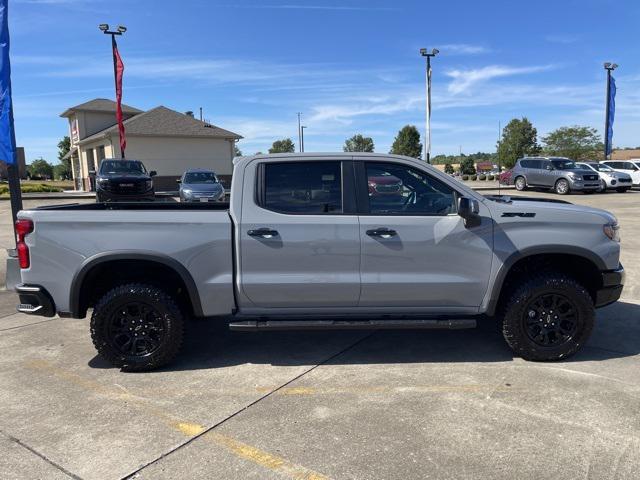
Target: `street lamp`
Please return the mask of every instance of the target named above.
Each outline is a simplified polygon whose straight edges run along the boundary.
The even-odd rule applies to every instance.
[[[605,135],[604,150],[604,157],[606,161],[607,159],[611,148],[610,141],[609,130],[611,99],[611,72],[619,66],[617,64],[609,62],[605,62],[604,67],[607,72],[606,100],[605,124],[604,137]]]
[[[127,31],[126,26],[118,25],[115,31],[111,31],[108,24],[101,24],[97,27],[106,35],[111,35],[112,47],[113,64],[114,72],[114,77],[116,92],[116,97],[118,97],[118,92],[119,88],[118,84],[117,63],[117,58],[116,54],[117,50],[117,46],[115,38],[116,35],[120,36]],[[125,159],[125,152],[123,148],[125,144],[123,140],[123,132],[120,130],[121,157]]]
[[[301,152],[304,152],[304,129],[308,127],[303,125],[300,127],[301,137]]]
[[[431,128],[430,124],[431,116],[431,57],[435,57],[440,51],[434,47],[429,53],[426,48],[421,48],[420,51],[421,56],[426,57],[426,107],[425,138],[425,159],[427,163],[430,163],[431,142]]]

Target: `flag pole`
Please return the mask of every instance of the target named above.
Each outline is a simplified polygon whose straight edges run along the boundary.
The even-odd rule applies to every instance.
[[[10,47],[10,40],[8,24],[8,0],[0,0],[0,159],[6,163],[7,169],[13,225],[14,238],[17,242],[15,226],[18,212],[23,209],[18,167],[17,163],[16,146],[11,88]]]

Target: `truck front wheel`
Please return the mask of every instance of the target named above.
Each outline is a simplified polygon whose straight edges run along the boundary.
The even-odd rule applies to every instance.
[[[125,371],[149,371],[167,364],[176,356],[182,344],[184,325],[182,314],[174,299],[160,288],[145,284],[131,283],[118,286],[106,293],[98,302],[94,308],[91,320],[91,336],[95,347],[100,355],[115,366]]]
[[[505,302],[502,309],[503,317],[502,327],[504,338],[515,353],[525,359],[536,361],[553,361],[567,358],[576,353],[588,340],[594,325],[595,311],[592,298],[584,287],[574,279],[559,273],[549,272],[535,276],[516,288]]]

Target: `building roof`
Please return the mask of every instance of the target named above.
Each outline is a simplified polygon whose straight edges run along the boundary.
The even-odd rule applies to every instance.
[[[59,116],[64,117],[69,117],[73,112],[78,111],[107,112],[116,112],[116,102],[108,99],[101,98],[97,98],[67,109]],[[142,110],[123,104],[122,105],[122,110],[124,114],[139,114],[143,112]]]
[[[159,106],[143,113],[138,114],[124,121],[125,128],[128,135],[152,136],[194,137],[240,139],[242,136],[196,119],[188,115],[175,111],[163,106]],[[117,132],[118,128],[116,124],[83,139],[78,143],[83,144]]]

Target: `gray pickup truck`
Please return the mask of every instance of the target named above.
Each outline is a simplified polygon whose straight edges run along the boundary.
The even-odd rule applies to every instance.
[[[617,301],[624,285],[617,220],[611,213],[564,202],[500,196],[483,196],[420,160],[390,155],[349,153],[260,155],[235,158],[230,203],[211,204],[150,203],[146,204],[106,203],[44,207],[20,212],[17,221],[20,311],[36,315],[84,318],[91,308],[91,335],[98,352],[115,366],[130,371],[154,369],[171,361],[180,349],[186,317],[211,317],[227,323],[234,330],[294,329],[465,328],[496,318],[510,347],[518,355],[531,360],[559,360],[574,354],[587,340],[594,324],[595,308]]]

